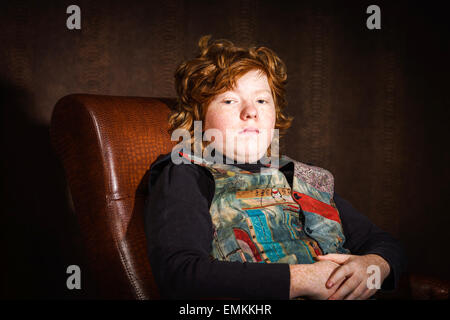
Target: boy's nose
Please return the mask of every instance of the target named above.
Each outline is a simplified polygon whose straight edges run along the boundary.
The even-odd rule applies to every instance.
[[[243,120],[252,119],[256,119],[258,116],[258,112],[257,110],[254,106],[250,104],[246,104],[243,109],[241,115],[243,119]]]

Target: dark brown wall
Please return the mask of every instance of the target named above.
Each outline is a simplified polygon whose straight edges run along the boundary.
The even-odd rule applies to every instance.
[[[366,27],[366,9],[373,1],[201,1],[171,0],[149,1],[98,1],[76,1],[81,8],[82,30],[72,32],[65,27],[66,9],[72,1],[16,1],[3,5],[0,14],[0,85],[2,116],[2,207],[2,292],[5,297],[85,297],[84,293],[69,292],[65,287],[65,268],[70,264],[83,265],[75,217],[71,212],[62,169],[49,144],[48,129],[52,110],[58,98],[71,93],[89,93],[138,96],[174,96],[173,72],[179,62],[196,54],[196,43],[201,35],[212,34],[214,38],[227,38],[240,45],[265,45],[276,51],[288,66],[288,112],[296,118],[285,141],[283,150],[291,157],[329,169],[335,175],[336,191],[377,224],[400,239],[407,250],[411,270],[448,278],[447,271],[450,267],[446,246],[449,222],[445,204],[448,197],[449,157],[447,138],[448,118],[449,27],[444,9],[433,3],[414,4],[404,1],[376,1],[382,12],[382,30],[369,31]]]

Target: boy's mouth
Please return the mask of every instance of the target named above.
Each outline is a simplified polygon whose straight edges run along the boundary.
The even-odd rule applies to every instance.
[[[253,127],[249,127],[247,128],[246,128],[239,132],[241,134],[259,134],[259,129]]]

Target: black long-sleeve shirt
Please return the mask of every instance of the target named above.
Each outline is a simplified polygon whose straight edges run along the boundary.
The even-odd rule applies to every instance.
[[[214,178],[206,168],[192,164],[172,164],[170,154],[161,156],[152,164],[149,182],[149,194],[146,200],[145,213],[145,227],[148,245],[148,254],[153,273],[162,298],[175,299],[205,298],[221,297],[251,299],[289,299],[290,281],[290,272],[289,265],[280,263],[261,264],[211,260],[210,253],[212,248],[213,232],[212,221],[209,211],[215,188]],[[354,209],[350,203],[334,193],[334,201],[339,212],[346,240],[344,246],[353,254],[359,255],[368,254],[378,254],[388,262],[391,270],[389,275],[382,284],[381,290],[391,290],[396,288],[401,272],[405,270],[406,262],[404,251],[398,241],[369,221],[369,219]],[[262,165],[257,164],[233,164],[243,169],[253,172],[259,171]],[[292,186],[293,172],[288,165],[280,169]]]

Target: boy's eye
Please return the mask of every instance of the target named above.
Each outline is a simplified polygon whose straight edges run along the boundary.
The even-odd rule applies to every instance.
[[[234,101],[232,100],[224,100],[224,103],[226,104],[230,104]]]
[[[258,99],[257,102],[262,104],[267,103],[267,101],[263,99]]]

